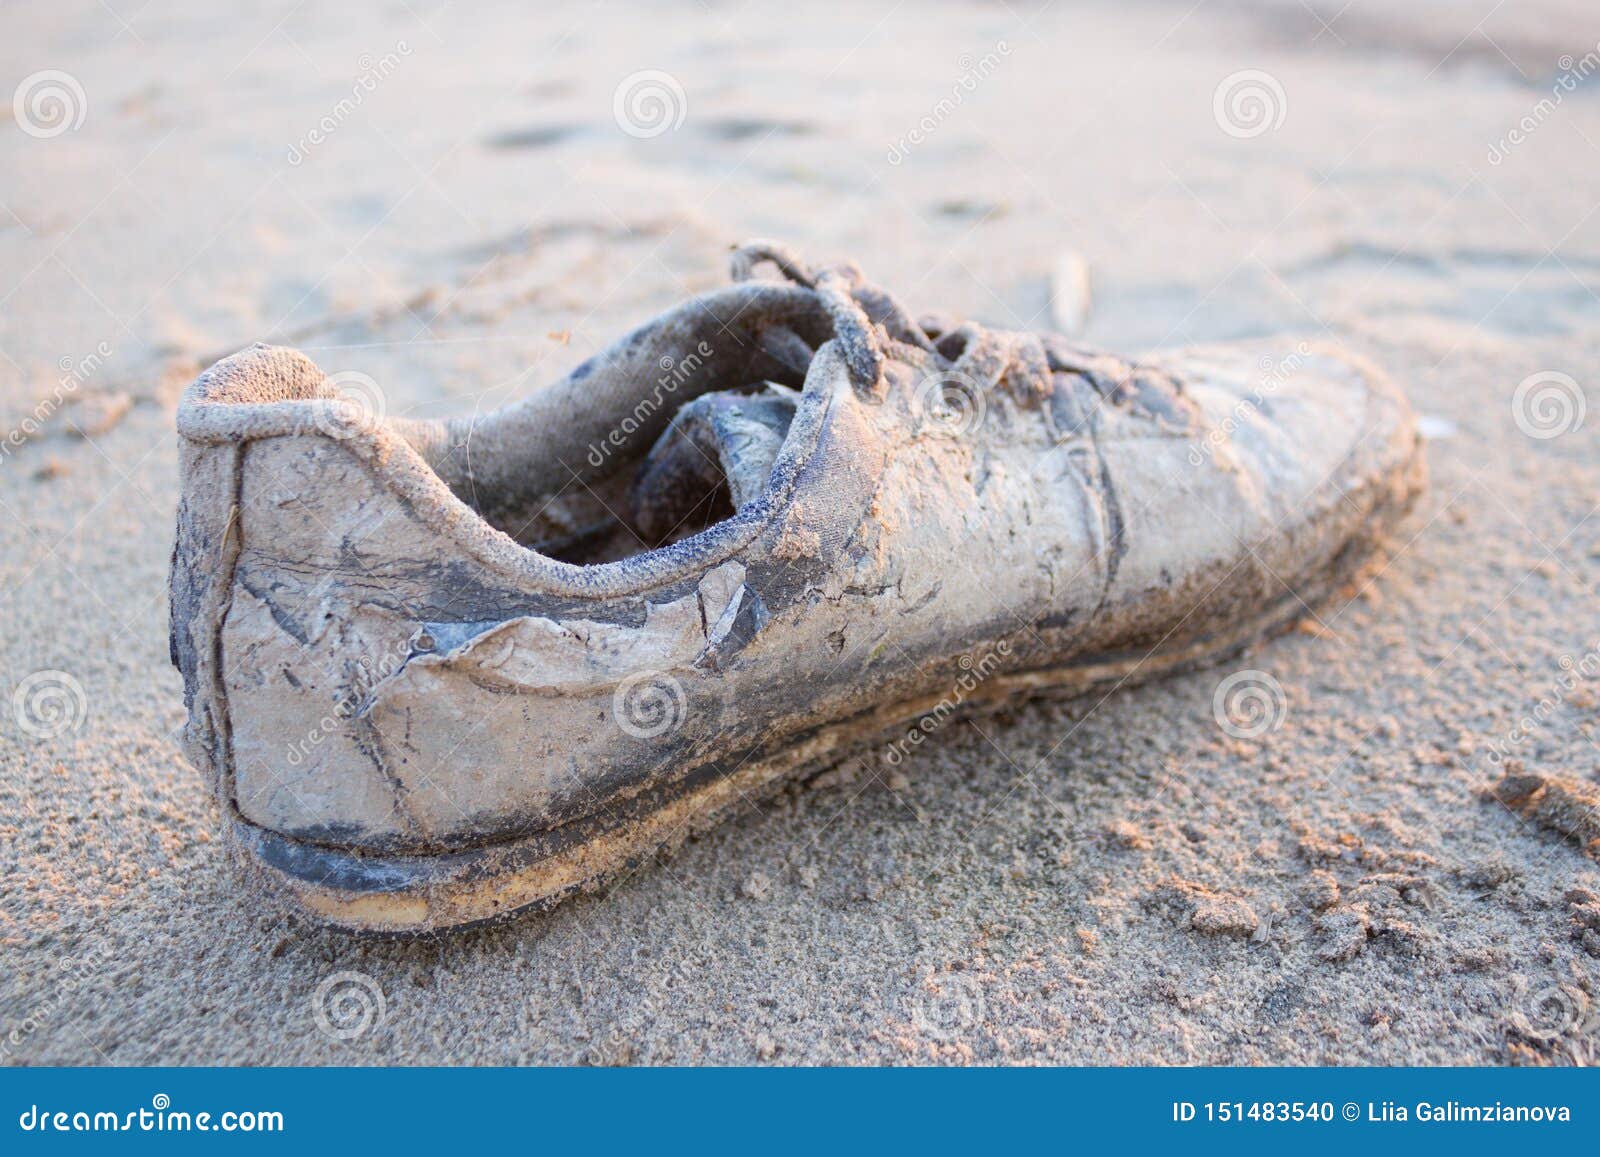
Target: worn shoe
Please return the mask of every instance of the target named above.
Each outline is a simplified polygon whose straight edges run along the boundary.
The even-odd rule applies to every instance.
[[[1078,694],[1217,659],[1296,619],[1343,580],[1411,503],[1423,480],[1418,435],[1404,398],[1372,367],[1331,349],[1304,345],[1197,348],[1126,360],[1037,336],[913,317],[849,265],[814,271],[775,245],[738,250],[733,287],[689,300],[520,404],[483,417],[442,423],[371,419],[299,352],[259,345],[217,363],[190,386],[181,404],[182,494],[171,582],[173,658],[185,677],[188,755],[211,775],[237,850],[257,874],[318,920],[359,931],[417,932],[490,920],[593,888],[713,820],[731,804],[878,742],[902,754],[907,721],[993,707],[1018,696]],[[785,280],[752,278],[769,261]]]

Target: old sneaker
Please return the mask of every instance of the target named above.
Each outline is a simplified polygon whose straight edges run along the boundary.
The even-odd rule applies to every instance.
[[[494,919],[593,887],[748,797],[875,742],[891,743],[921,715],[988,708],[1020,695],[1085,693],[1217,658],[1293,620],[1343,580],[1417,495],[1423,476],[1414,419],[1400,393],[1373,368],[1330,349],[1302,345],[1199,348],[1126,360],[1043,337],[913,317],[850,265],[815,271],[775,245],[739,250],[733,287],[683,303],[519,405],[468,421],[372,421],[300,353],[258,345],[216,364],[188,388],[179,412],[183,487],[171,584],[173,658],[185,676],[188,754],[211,775],[237,848],[255,873],[319,920],[351,929],[409,933]],[[784,280],[752,278],[769,261]]]

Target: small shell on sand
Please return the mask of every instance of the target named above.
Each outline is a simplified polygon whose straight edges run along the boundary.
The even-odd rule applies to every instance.
[[[1067,336],[1076,336],[1082,333],[1087,324],[1091,303],[1091,292],[1089,266],[1083,256],[1075,251],[1067,251],[1058,258],[1051,280],[1050,293],[1050,311],[1052,323],[1057,332]]]

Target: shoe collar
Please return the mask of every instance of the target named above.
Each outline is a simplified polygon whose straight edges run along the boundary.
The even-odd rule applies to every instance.
[[[815,349],[793,422],[763,492],[732,517],[679,542],[612,562],[584,565],[563,562],[522,546],[494,527],[458,496],[429,462],[430,443],[441,436],[442,425],[350,413],[322,372],[299,351],[258,344],[213,365],[186,390],[176,418],[181,436],[200,444],[239,444],[259,438],[304,434],[334,437],[351,451],[432,530],[476,562],[527,588],[559,597],[626,597],[705,572],[749,546],[786,507],[824,429],[840,409],[883,402],[889,387],[886,357],[965,389],[988,390],[1015,368],[1042,366],[1036,339],[969,324],[945,332],[919,324],[891,295],[867,282],[853,262],[814,270],[783,245],[756,240],[733,251],[733,287],[693,299],[614,345],[602,357],[622,358],[647,333],[691,333],[711,320],[753,316],[757,323],[814,318],[819,304],[833,333]],[[762,263],[773,263],[792,287],[754,281],[754,271]],[[571,387],[588,373],[587,363],[547,390]],[[484,418],[491,421],[516,409],[515,405]]]

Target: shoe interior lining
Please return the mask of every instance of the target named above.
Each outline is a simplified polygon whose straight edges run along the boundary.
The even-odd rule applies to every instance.
[[[732,517],[753,495],[748,475],[730,485],[728,469],[734,450],[717,442],[728,438],[725,423],[696,423],[690,436],[665,437],[678,414],[709,394],[725,399],[768,397],[773,390],[800,391],[815,349],[831,336],[831,325],[811,295],[763,287],[766,297],[781,297],[787,316],[754,309],[730,322],[714,308],[672,314],[640,330],[519,405],[473,419],[405,430],[408,438],[455,494],[491,525],[524,546],[557,560],[583,565],[617,561],[690,537]],[[651,451],[661,441],[672,441],[696,468],[676,471],[672,480],[653,470],[653,492],[640,497],[641,471],[660,464]],[[685,444],[693,444],[700,453],[684,454]]]

